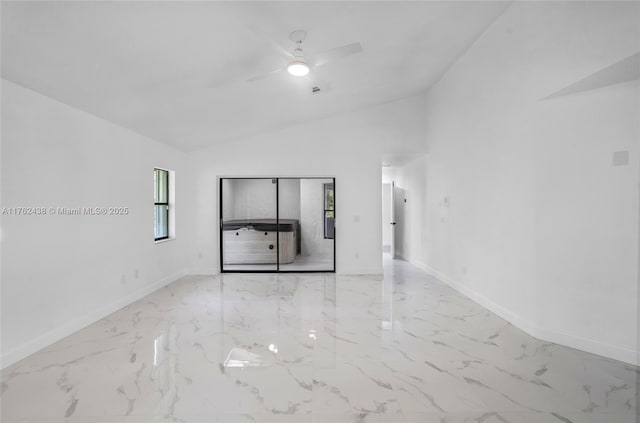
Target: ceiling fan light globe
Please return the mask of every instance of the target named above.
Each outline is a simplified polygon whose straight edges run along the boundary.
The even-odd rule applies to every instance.
[[[301,61],[292,61],[288,66],[287,68],[287,72],[292,75],[295,76],[304,76],[308,74],[310,69],[309,68],[309,67],[305,62]]]

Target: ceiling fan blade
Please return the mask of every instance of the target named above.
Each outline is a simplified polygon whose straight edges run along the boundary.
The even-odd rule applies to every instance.
[[[323,52],[317,54],[314,66],[322,66],[329,63],[348,56],[359,53],[363,51],[361,44],[358,42],[339,47]]]
[[[265,79],[272,76],[282,72],[284,71],[283,67],[275,70],[268,72],[264,74],[258,75],[251,78],[247,79],[247,82],[253,82]]]

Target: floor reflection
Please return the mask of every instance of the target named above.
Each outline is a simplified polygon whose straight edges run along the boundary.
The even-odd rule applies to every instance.
[[[536,340],[414,267],[386,257],[384,277],[338,276],[331,274],[227,274],[217,277],[186,277],[2,371],[2,422],[148,422],[171,421],[194,422],[367,422],[573,422],[636,423],[637,367],[541,341]]]

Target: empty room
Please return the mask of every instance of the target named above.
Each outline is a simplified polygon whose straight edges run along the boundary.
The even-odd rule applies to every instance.
[[[639,423],[640,371],[640,1],[7,1],[1,0],[0,227],[0,420],[4,423],[262,423]]]

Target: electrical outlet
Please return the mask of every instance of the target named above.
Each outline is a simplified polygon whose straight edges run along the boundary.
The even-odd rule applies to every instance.
[[[613,159],[612,157],[613,166],[627,166],[629,163],[629,152],[627,151],[617,151],[613,153]]]

